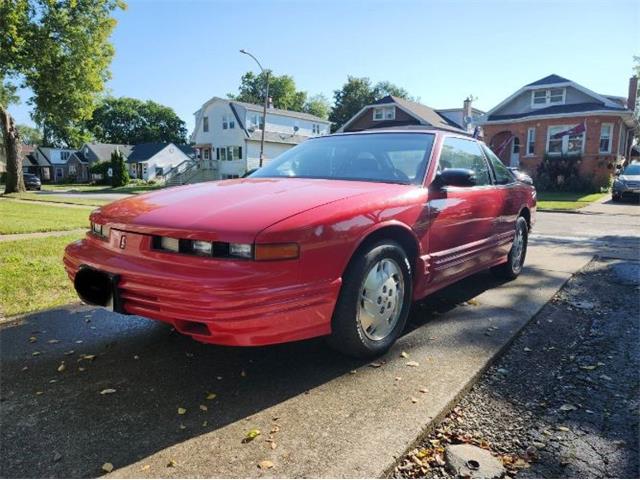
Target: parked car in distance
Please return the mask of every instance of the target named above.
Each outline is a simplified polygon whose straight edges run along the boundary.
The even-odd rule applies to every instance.
[[[41,190],[41,180],[34,174],[27,173],[23,173],[23,177],[26,190]]]
[[[508,167],[509,169],[513,174],[516,178],[518,180],[522,182],[527,184],[532,185],[534,184],[533,179],[526,173],[520,170],[516,167]]]
[[[632,198],[636,200],[640,199],[640,163],[634,162],[625,167],[616,177],[614,180],[612,188],[612,201],[620,201],[626,198]]]
[[[536,216],[535,188],[518,180],[484,144],[467,136],[439,130],[393,130],[331,135],[307,140],[276,158],[247,178],[182,186],[117,201],[91,212],[88,236],[66,247],[64,265],[82,301],[169,323],[180,332],[206,343],[241,346],[266,345],[327,335],[330,345],[351,356],[368,357],[384,353],[403,331],[412,302],[487,267],[503,278],[513,279],[521,273],[526,254],[528,234]]]

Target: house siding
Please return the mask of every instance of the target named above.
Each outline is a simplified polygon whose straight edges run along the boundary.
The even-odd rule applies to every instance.
[[[485,142],[495,150],[508,136],[509,132],[517,137],[520,142],[520,169],[530,174],[535,178],[538,168],[546,153],[548,129],[553,126],[564,125],[577,125],[586,122],[585,142],[583,148],[582,159],[579,169],[580,175],[586,177],[593,176],[595,183],[605,183],[614,170],[614,165],[620,161],[619,150],[625,151],[626,145],[620,145],[621,137],[620,132],[626,128],[620,118],[614,115],[596,115],[590,116],[563,117],[546,119],[529,119],[508,123],[484,125]],[[611,136],[611,154],[604,154],[599,152],[601,123],[613,123],[613,132]],[[534,148],[535,155],[527,155],[526,148],[528,128],[536,128]],[[510,165],[511,149],[511,143],[498,155],[505,165]],[[625,136],[623,131],[622,140]]]
[[[400,126],[409,125],[419,125],[420,123],[416,118],[399,108],[395,107],[395,120],[373,120],[374,108],[369,107],[360,114],[357,118],[352,121],[344,131],[347,132],[352,132],[375,128],[384,123],[385,126],[392,126],[391,124]],[[380,105],[381,107],[385,105]]]
[[[538,108],[532,108],[531,103],[532,95],[532,91],[537,90],[543,90],[549,88],[549,86],[544,85],[539,88],[537,88],[523,92],[499,109],[492,113],[492,115],[507,115],[534,112],[540,109]],[[552,88],[566,88],[565,104],[592,103],[597,100],[592,97],[579,90],[569,86],[550,87]]]

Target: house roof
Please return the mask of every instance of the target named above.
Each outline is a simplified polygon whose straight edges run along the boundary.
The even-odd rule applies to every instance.
[[[125,157],[131,152],[132,146],[128,145],[120,144],[98,143],[85,143],[80,150],[81,154],[86,147],[93,151],[96,157],[101,160],[106,160],[110,159],[112,153],[117,149],[123,153]],[[83,153],[81,158],[79,155],[78,157],[81,161],[86,162],[87,160]]]
[[[182,145],[177,145],[175,146],[183,152],[183,153],[191,158],[195,158],[196,154],[196,152],[194,148],[190,145],[180,144]]]
[[[522,113],[499,115],[489,115],[488,120],[493,121],[524,118],[548,115],[574,113],[582,113],[592,111],[601,111],[626,112],[627,110],[621,107],[619,108],[605,106],[600,103],[578,103],[576,104],[566,104],[537,109],[536,110]]]
[[[287,110],[275,108],[267,108],[267,114],[276,114],[284,116],[288,116],[294,118],[302,119],[320,123],[330,123],[329,121],[308,113]],[[232,100],[229,102],[235,104],[242,106],[247,109],[253,111],[259,112],[263,112],[265,106]]]
[[[339,131],[341,131],[356,118],[360,116],[362,112],[377,105],[384,105],[395,104],[402,109],[421,122],[440,129],[451,130],[458,132],[462,131],[458,125],[447,119],[432,108],[422,104],[391,95],[387,95],[370,105],[367,105],[341,127]],[[378,126],[384,127],[383,123],[379,123]]]
[[[296,135],[285,134],[274,132],[265,132],[265,142],[277,143],[286,144],[291,144],[295,145],[301,143],[311,137]],[[254,131],[249,133],[248,140],[259,141],[261,140],[261,131]]]
[[[154,156],[159,152],[169,145],[169,143],[142,143],[142,144],[133,145],[130,153],[127,158],[127,162],[133,163],[134,162],[140,162],[148,160]]]
[[[565,78],[555,74],[551,74],[536,81],[526,85],[527,86],[536,86],[541,85],[539,86],[550,84],[570,82],[572,81]]]

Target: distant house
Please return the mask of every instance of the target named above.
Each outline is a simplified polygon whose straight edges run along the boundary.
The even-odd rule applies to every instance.
[[[629,156],[634,130],[639,128],[634,116],[637,92],[637,77],[630,78],[628,98],[599,94],[571,80],[552,74],[522,87],[490,110],[482,123],[486,141],[506,165],[519,167],[535,176],[543,159],[579,158],[579,175],[592,177],[595,183],[603,184],[613,171],[616,164],[624,162]]]
[[[186,162],[195,162],[195,151],[192,147],[184,145],[176,145],[172,143],[145,143],[132,146],[126,160],[129,166],[129,172],[131,177],[147,181],[160,177],[166,176],[173,168]]]
[[[471,99],[465,100],[463,108],[455,109],[436,110],[420,103],[389,95],[373,103],[365,106],[343,125],[339,128],[337,132],[352,132],[373,129],[399,127],[414,127],[418,126],[431,127],[462,133],[472,134],[479,118],[481,118],[483,111],[471,108]]]
[[[67,162],[75,150],[66,148],[44,147],[38,147],[31,153],[32,159],[32,165],[40,168],[42,181],[51,181],[57,183],[62,183],[70,179],[68,169]],[[46,178],[45,170],[49,170],[49,178]]]
[[[84,143],[80,149],[72,154],[67,163],[69,175],[74,176],[77,182],[86,182],[93,179],[89,168],[94,164],[99,162],[110,161],[112,153],[118,149],[126,158],[133,148],[129,145],[98,143]]]
[[[265,129],[264,156],[266,162],[311,137],[328,134],[330,129],[330,122],[310,114],[279,109],[270,106],[267,111],[266,126],[263,117],[263,106],[230,100],[217,97],[212,97],[195,114],[195,127],[191,140],[198,154],[198,159],[204,168],[212,172],[211,177],[216,179],[237,178],[249,170],[258,167],[260,158],[260,147],[263,124]]]

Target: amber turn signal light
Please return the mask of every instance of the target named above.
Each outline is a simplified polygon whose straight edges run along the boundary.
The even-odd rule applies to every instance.
[[[258,261],[278,260],[293,259],[298,258],[299,254],[299,245],[295,243],[280,243],[278,244],[256,244],[254,250],[254,258]]]

